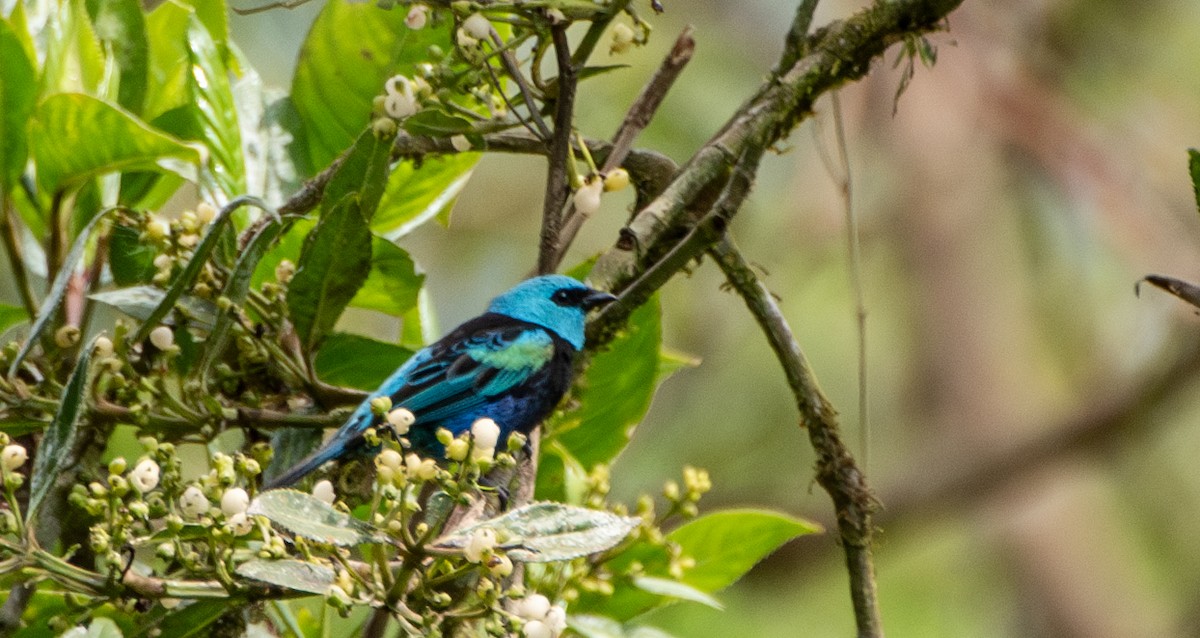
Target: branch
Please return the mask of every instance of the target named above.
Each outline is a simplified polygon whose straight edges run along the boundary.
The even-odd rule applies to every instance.
[[[683,31],[658,69],[631,106],[613,138],[611,147],[599,172],[603,175],[621,166],[630,152],[633,142],[640,133],[647,126],[673,84],[692,57],[695,47],[692,29],[689,25]],[[572,202],[565,211],[562,232],[554,257],[555,268],[559,264],[589,215],[578,214]]]
[[[820,389],[802,351],[771,293],[761,282],[730,240],[726,238],[710,251],[731,284],[741,295],[765,334],[783,369],[800,413],[801,427],[805,428],[817,456],[816,480],[831,496],[834,503],[840,540],[845,552],[858,635],[870,637],[883,635],[878,606],[871,547],[873,529],[872,516],[875,504],[865,480],[840,436],[835,410]]]
[[[570,161],[571,140],[573,129],[573,113],[577,81],[576,71],[572,63],[566,32],[568,24],[551,25],[551,33],[558,66],[558,94],[555,104],[554,133],[550,145],[547,176],[544,199],[537,268],[539,275],[554,272],[556,264],[555,257],[561,230],[562,212],[570,192],[567,176],[567,168]]]

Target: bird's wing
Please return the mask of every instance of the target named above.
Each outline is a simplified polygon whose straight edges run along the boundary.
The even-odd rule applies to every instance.
[[[476,409],[492,398],[509,390],[528,379],[550,361],[554,352],[553,338],[544,330],[526,324],[516,325],[491,325],[458,335],[456,339],[445,339],[429,349],[405,371],[403,383],[394,389],[388,389],[393,406],[407,408],[417,416],[419,421],[444,420]]]

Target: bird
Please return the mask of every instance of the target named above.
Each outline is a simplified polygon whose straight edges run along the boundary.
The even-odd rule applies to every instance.
[[[584,348],[587,312],[616,301],[615,295],[591,288],[570,276],[550,274],[524,280],[491,301],[486,312],[461,324],[437,341],[414,354],[361,403],[323,447],[264,484],[264,490],[290,486],[326,462],[369,449],[363,435],[370,428],[380,424],[382,419],[372,411],[372,401],[387,396],[393,408],[407,408],[415,418],[407,434],[413,450],[426,457],[441,457],[445,452],[435,433],[443,427],[456,436],[468,430],[478,418],[490,418],[499,426],[501,443],[513,432],[527,434],[556,407],[572,383],[574,355]]]

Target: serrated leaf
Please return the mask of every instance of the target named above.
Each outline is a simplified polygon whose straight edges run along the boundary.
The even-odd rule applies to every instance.
[[[346,547],[368,542],[389,542],[372,526],[347,514],[337,511],[333,507],[310,494],[290,489],[274,489],[262,493],[252,501],[247,511],[247,515],[263,515],[273,523],[288,530],[295,535],[319,542]]]
[[[90,294],[90,299],[113,307],[130,316],[143,322],[153,316],[155,310],[162,305],[166,297],[167,292],[154,286],[143,285]],[[191,325],[206,331],[211,330],[218,314],[218,306],[209,300],[185,295],[180,297],[176,303]],[[161,323],[168,325],[175,325],[174,318],[168,314],[161,319]]]
[[[759,562],[787,542],[797,537],[822,531],[821,525],[776,512],[750,509],[736,509],[716,512],[701,517],[687,523],[668,534],[667,539],[680,545],[683,555],[690,556],[696,561],[694,567],[684,573],[682,581],[705,592],[715,592],[735,582]]]
[[[46,38],[45,55],[40,81],[40,95],[74,92],[96,94],[105,73],[105,56],[82,0],[67,0],[60,3],[57,11],[47,23],[43,34]]]
[[[59,399],[59,407],[44,435],[37,451],[30,480],[30,495],[26,516],[28,520],[35,520],[40,507],[53,487],[61,471],[77,462],[73,450],[78,433],[78,423],[83,412],[88,387],[90,354],[93,349],[90,345],[83,348]]]
[[[372,254],[370,271],[365,282],[351,301],[349,306],[377,311],[396,317],[401,317],[417,306],[418,296],[426,276],[418,272],[415,264],[407,252],[389,241],[375,236],[372,241]]]
[[[324,7],[312,26],[302,46],[292,85],[292,98],[303,122],[312,167],[324,167],[352,143],[356,136],[368,126],[374,96],[383,94],[385,80],[395,74],[415,77],[417,64],[427,60],[429,47],[436,44],[446,51],[452,48],[448,29],[411,30],[404,23],[406,11],[382,11],[368,3],[328,2]]]
[[[25,167],[28,151],[27,126],[34,108],[36,95],[35,70],[17,34],[7,21],[0,19],[0,196],[5,196]]]
[[[319,378],[330,384],[357,388],[370,391],[376,388],[414,353],[410,350],[397,345],[347,333],[333,333],[328,336],[316,356],[314,364]]]
[[[155,248],[142,242],[139,237],[139,231],[131,226],[114,225],[109,238],[109,264],[114,283],[120,286],[130,286],[150,281],[156,270],[152,263],[157,253]]]
[[[111,209],[94,216],[80,231],[64,259],[59,271],[55,275],[54,279],[32,323],[29,334],[11,363],[8,372],[9,376],[13,375],[48,325],[51,318],[55,315],[65,296],[68,284],[83,255],[88,238],[95,226],[110,213]]]
[[[510,559],[526,562],[546,562],[566,560],[607,550],[623,540],[640,524],[640,519],[620,516],[604,511],[594,510],[555,503],[535,503],[511,511],[501,516],[460,529],[436,542],[435,546],[446,549],[460,549],[465,548],[475,530],[485,528],[494,530],[501,541],[498,546],[506,551]]]
[[[670,598],[699,603],[714,609],[723,610],[723,605],[713,597],[691,586],[679,581],[651,576],[637,576],[632,579],[633,584],[640,589],[649,593]]]
[[[134,337],[134,341],[142,341],[175,307],[177,302],[182,298],[185,291],[191,290],[196,279],[220,241],[226,225],[234,212],[242,206],[257,202],[253,198],[241,197],[231,201],[222,208],[210,223],[201,239],[194,249],[191,257],[178,276],[171,283],[160,302],[143,321]]]
[[[434,218],[442,218],[453,206],[455,200],[470,178],[473,169],[481,156],[477,153],[463,153],[455,155],[425,158],[418,169],[411,160],[402,162],[395,167],[389,177],[387,187],[371,224],[373,231],[391,241],[397,241],[416,228]]]
[[[115,171],[154,170],[171,172],[187,179],[194,178],[194,167],[199,161],[200,155],[197,149],[153,129],[127,111],[84,94],[56,94],[47,98],[37,107],[30,128],[31,151],[37,164],[37,179],[44,193],[53,193],[77,185],[91,177]]]
[[[349,195],[322,216],[305,241],[295,273],[289,285],[287,296],[289,316],[305,350],[312,352],[330,330],[365,281],[370,271],[371,261],[372,235],[360,210],[357,196]]]
[[[295,559],[284,559],[282,560],[255,560],[244,563],[237,567],[236,572],[241,576],[264,582],[287,589],[323,595],[336,580],[336,573],[329,567]]]
[[[187,27],[194,10],[180,2],[163,2],[146,16],[149,59],[148,79],[142,114],[147,120],[152,121],[167,112],[187,104],[189,99],[189,83],[190,57],[187,47]]]

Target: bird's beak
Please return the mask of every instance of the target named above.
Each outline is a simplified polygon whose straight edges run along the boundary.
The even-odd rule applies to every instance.
[[[608,292],[592,290],[582,299],[580,305],[585,310],[590,310],[607,305],[617,300],[617,297]]]

